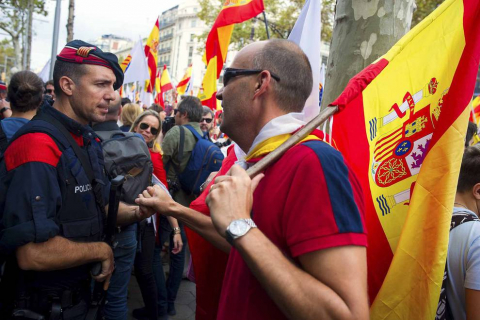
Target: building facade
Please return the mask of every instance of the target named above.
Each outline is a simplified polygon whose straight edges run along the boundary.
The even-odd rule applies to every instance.
[[[200,6],[196,0],[185,0],[177,6],[171,8],[161,13],[159,23],[160,36],[159,55],[158,63],[160,67],[167,65],[172,81],[176,84],[182,79],[189,65],[192,65],[192,71],[194,94],[196,94],[201,85],[202,80],[206,69],[202,59],[203,52],[199,52],[199,48],[203,45],[195,38],[210,29],[196,16],[200,10]]]

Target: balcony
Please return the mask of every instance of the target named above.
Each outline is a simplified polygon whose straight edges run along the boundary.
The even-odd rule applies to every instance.
[[[160,42],[162,42],[173,38],[173,33],[168,33],[170,34],[167,34],[162,37],[160,37]]]
[[[174,25],[176,23],[173,21],[168,21],[170,22],[165,22],[160,24],[159,26],[159,30],[165,29],[169,27]]]
[[[171,47],[165,47],[167,48],[163,48],[159,49],[158,54],[163,54],[171,51]]]

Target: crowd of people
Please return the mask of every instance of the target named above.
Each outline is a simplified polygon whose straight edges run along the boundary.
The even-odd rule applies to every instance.
[[[287,40],[272,40],[250,44],[241,50],[224,75],[224,85],[216,97],[222,101],[223,112],[215,113],[194,96],[179,97],[178,103],[163,108],[156,103],[145,109],[140,102],[121,97],[118,91],[123,82],[123,73],[115,56],[77,39],[67,44],[57,57],[52,80],[44,84],[32,71],[22,71],[13,75],[8,85],[0,82],[0,250],[1,256],[0,319],[128,319],[128,285],[133,270],[139,285],[145,307],[131,311],[134,318],[154,320],[176,314],[175,303],[181,280],[187,274],[199,284],[211,286],[218,295],[213,304],[197,304],[197,319],[367,319],[369,315],[366,254],[367,242],[362,191],[355,176],[340,153],[322,140],[323,134],[317,130],[289,150],[265,171],[252,179],[244,171],[276,148],[304,124],[299,115],[312,88],[312,73],[308,59],[298,46]],[[480,259],[478,251],[480,187],[480,149],[473,145],[477,129],[470,124],[454,207],[447,268],[446,304],[457,320],[480,316],[476,308]],[[212,256],[224,256],[224,277],[210,276],[218,267],[196,269],[188,248],[187,236],[195,233],[212,245]],[[120,197],[110,191],[119,176],[123,184]],[[169,274],[166,280],[162,260],[169,255]],[[107,225],[108,217],[117,205],[115,224]],[[114,243],[105,238],[110,227],[114,228]]]

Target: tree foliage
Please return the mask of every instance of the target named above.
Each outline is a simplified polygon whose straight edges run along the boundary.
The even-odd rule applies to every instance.
[[[413,15],[412,20],[412,28],[416,25],[432,12],[445,0],[417,0],[416,3],[417,7]]]
[[[2,0],[0,3],[0,29],[6,32],[10,36],[15,53],[16,65],[20,65],[20,37],[25,34],[25,28],[27,28],[29,0]],[[48,15],[45,9],[45,0],[31,0],[33,3],[33,13],[39,14],[44,16]]]
[[[270,34],[270,38],[287,38],[293,28],[296,21],[305,2],[304,0],[264,0],[265,11]],[[236,24],[232,34],[231,43],[235,49],[239,49],[249,42],[267,39],[264,17],[261,14],[255,18],[240,24]],[[209,27],[213,25],[223,5],[224,0],[199,0],[201,8],[197,16]],[[322,3],[322,40],[328,42],[331,40],[335,0],[324,0]],[[209,31],[198,37],[204,43]]]
[[[5,40],[0,41],[0,72],[4,72],[11,69],[14,65],[14,61],[13,61],[15,53],[13,47],[8,39],[3,39]]]

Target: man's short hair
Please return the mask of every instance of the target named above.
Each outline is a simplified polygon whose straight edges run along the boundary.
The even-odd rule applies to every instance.
[[[123,98],[121,100],[121,105],[122,107],[127,104],[131,103],[131,100],[127,97]]]
[[[181,101],[179,104],[177,109],[183,114],[183,113],[187,113],[187,117],[190,123],[191,122],[201,122],[203,110],[201,102],[197,97],[191,96],[183,96]]]
[[[203,112],[202,116],[207,116],[205,115],[210,114],[213,119],[214,117],[214,113],[209,107],[203,106]]]
[[[119,110],[122,106],[121,103],[121,99],[116,100],[116,99],[111,101],[109,106],[108,107],[108,111],[107,115],[109,116],[116,115],[114,116],[118,115]],[[118,90],[117,92],[116,90],[115,95],[117,99],[117,95],[119,96]]]
[[[81,77],[87,73],[87,69],[84,64],[69,63],[58,60],[55,63],[53,74],[54,89],[56,96],[60,96],[64,93],[60,87],[59,81],[61,77],[65,76],[69,78],[74,82],[77,83]]]
[[[310,63],[307,57],[300,47],[293,42],[288,40],[273,39],[268,41],[264,47],[257,53],[253,59],[253,68],[267,70],[277,75],[281,81],[277,81],[272,78],[272,86],[277,104],[284,112],[302,112],[306,101],[312,91],[313,83],[312,71]]]
[[[460,170],[459,179],[457,187],[457,193],[463,193],[472,189],[475,184],[480,183],[480,149],[474,145],[469,147],[465,148]]]
[[[152,110],[153,110],[157,112],[158,113],[162,112],[165,110],[158,104],[154,103],[147,109]]]
[[[54,82],[52,78],[51,80],[48,80],[45,84],[45,89],[46,89],[48,85],[54,86]]]

